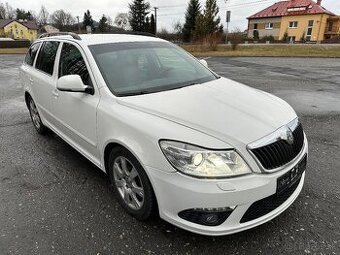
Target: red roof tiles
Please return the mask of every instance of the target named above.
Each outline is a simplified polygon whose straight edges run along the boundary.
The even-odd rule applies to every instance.
[[[287,1],[282,1],[278,2],[263,10],[247,18],[250,19],[263,18],[274,17],[289,16],[296,15],[319,14],[323,14],[336,15],[331,12],[322,7],[322,6],[311,0],[291,0]]]

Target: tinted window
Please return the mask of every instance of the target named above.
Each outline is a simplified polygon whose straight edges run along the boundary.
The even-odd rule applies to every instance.
[[[67,75],[76,74],[80,75],[80,76],[82,80],[85,85],[91,85],[91,81],[89,75],[85,62],[80,52],[74,45],[66,43],[64,43],[62,47],[61,56],[60,55],[59,73],[59,77],[61,77]]]
[[[36,68],[42,71],[51,75],[53,74],[53,71],[55,59],[59,43],[60,42],[53,42],[47,41],[49,42],[44,42],[38,56],[36,64]]]
[[[35,43],[37,44],[32,45],[26,55],[25,59],[25,63],[29,65],[33,66],[34,60],[40,45],[40,43]]]

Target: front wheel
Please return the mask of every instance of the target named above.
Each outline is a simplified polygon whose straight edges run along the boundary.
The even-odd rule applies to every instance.
[[[43,125],[43,124],[40,117],[38,110],[35,103],[31,97],[29,97],[28,102],[28,106],[30,114],[33,124],[35,128],[39,134],[45,134],[47,131],[47,127]]]
[[[156,199],[150,182],[143,168],[136,158],[128,151],[120,146],[111,151],[109,159],[109,170],[111,182],[119,202],[128,213],[139,220],[146,220],[150,218],[155,211],[156,207]]]

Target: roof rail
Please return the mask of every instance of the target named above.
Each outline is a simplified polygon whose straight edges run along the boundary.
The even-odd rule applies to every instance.
[[[120,34],[125,35],[123,34],[128,35],[137,35],[144,36],[155,37],[157,36],[153,34],[148,32],[131,31],[115,31],[111,32],[105,32],[102,34]]]
[[[45,33],[40,35],[39,38],[39,39],[47,37],[56,36],[64,35],[68,35],[72,36],[72,38],[77,40],[81,40],[80,36],[78,34],[71,32],[53,32],[49,33]]]

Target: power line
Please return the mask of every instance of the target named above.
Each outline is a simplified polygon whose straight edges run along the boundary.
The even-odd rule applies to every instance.
[[[256,1],[245,3],[234,5],[229,6],[227,7],[223,7],[219,8],[220,11],[223,10],[237,9],[240,8],[256,6],[264,3],[268,3],[279,2],[276,0],[259,0],[257,1]],[[167,16],[181,15],[184,13],[182,12],[176,12],[178,13],[173,13],[159,14],[158,16],[164,17]]]

